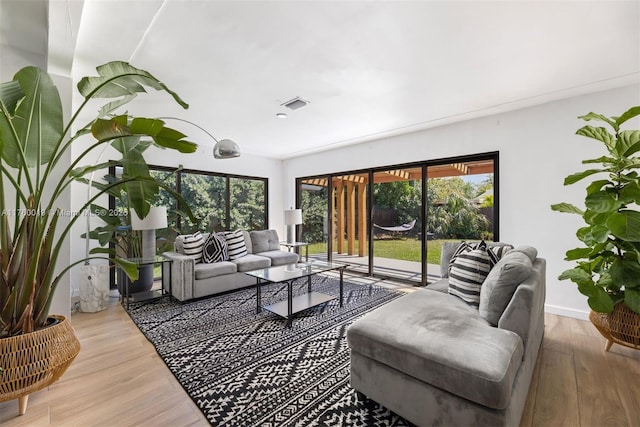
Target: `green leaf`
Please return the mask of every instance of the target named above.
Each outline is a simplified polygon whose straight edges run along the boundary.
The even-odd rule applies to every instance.
[[[603,243],[606,242],[610,234],[610,232],[608,228],[603,224],[596,224],[591,227],[591,235],[595,241],[599,243]]]
[[[630,261],[617,258],[611,265],[609,269],[609,273],[613,282],[618,286],[621,286],[633,288],[640,288],[640,265],[636,260]]]
[[[634,242],[640,242],[640,212],[628,210],[625,210],[611,214],[606,221],[606,225],[613,235],[623,240]]]
[[[176,150],[182,153],[194,153],[197,149],[197,144],[184,140],[184,135],[173,129],[165,127],[153,139],[156,144],[162,147]]]
[[[624,295],[624,302],[630,309],[636,313],[640,314],[640,291],[633,289],[626,289]]]
[[[593,159],[588,159],[582,160],[581,164],[592,164],[596,163],[607,164],[612,164],[616,163],[617,160],[615,158],[607,156],[601,156],[601,157]]]
[[[564,181],[564,185],[570,185],[575,183],[579,181],[584,178],[597,173],[608,172],[606,169],[590,169],[585,171],[573,174],[566,177]]]
[[[136,98],[137,94],[130,94],[124,96],[121,98],[108,103],[101,107],[98,113],[98,118],[102,118],[106,117],[118,108],[123,105],[127,104]]]
[[[576,134],[591,138],[598,140],[602,142],[611,150],[615,146],[614,142],[615,142],[614,136],[610,133],[606,129],[602,127],[585,126],[576,131]]]
[[[640,130],[626,130],[619,133],[618,139],[616,145],[616,150],[620,156],[624,156],[627,157],[632,155],[640,150]]]
[[[23,153],[24,160],[29,167],[45,164],[49,162],[58,143],[62,136],[63,128],[63,111],[58,91],[49,75],[37,67],[25,67],[15,75],[14,80],[18,81],[25,97],[15,106],[15,113],[12,117],[8,117],[4,113],[0,118],[0,133],[2,140],[2,157],[11,167],[18,168],[23,162]],[[16,131],[17,139],[11,134],[9,125]],[[13,95],[6,101],[12,103],[15,99]],[[8,90],[13,94],[13,85]]]
[[[565,260],[567,261],[571,261],[579,259],[589,258],[590,254],[591,254],[592,250],[591,248],[578,248],[567,251],[566,254]]]
[[[3,112],[9,116],[13,116],[18,102],[24,97],[24,92],[23,92],[19,82],[17,80],[13,80],[8,82],[0,83],[0,102],[2,106]]]
[[[120,267],[131,280],[137,280],[139,272],[137,264],[127,261],[121,258],[116,258],[112,261]]]
[[[78,89],[85,98],[99,97],[106,98],[111,98],[123,96],[128,96],[137,93],[146,92],[143,85],[157,90],[163,90],[170,94],[179,105],[186,109],[189,106],[174,92],[152,75],[146,71],[138,69],[123,61],[113,61],[96,68],[100,77],[85,77],[78,84]]]
[[[600,191],[602,187],[606,185],[610,185],[613,186],[612,182],[608,180],[596,180],[591,183],[591,184],[587,186],[586,190],[588,195]]]
[[[580,267],[576,267],[572,269],[566,270],[559,275],[558,280],[565,280],[569,279],[575,283],[593,284],[592,275]]]
[[[588,303],[591,309],[597,312],[608,313],[613,311],[614,304],[612,299],[603,288],[593,285],[583,285],[579,284],[578,287],[579,291],[584,295],[588,297]]]
[[[114,161],[107,161],[102,163],[94,165],[90,165],[76,168],[71,171],[70,176],[77,179],[78,178],[83,177],[89,173],[101,170],[108,169],[109,167],[114,165]]]
[[[612,194],[606,191],[599,191],[588,195],[585,200],[585,204],[588,209],[594,212],[599,213],[604,213],[616,211],[617,209],[621,207],[621,202],[617,198],[615,194]]]
[[[640,186],[637,181],[631,181],[620,190],[620,200],[625,204],[629,204],[634,202],[636,203],[640,203]]]
[[[640,106],[634,106],[636,107],[632,107],[620,116],[615,119],[615,123],[619,126],[630,119],[631,119],[639,115],[640,115]]]
[[[89,253],[92,254],[100,254],[115,255],[115,251],[113,249],[106,247],[94,247],[96,248],[92,248]]]
[[[594,120],[606,122],[613,127],[615,131],[618,131],[619,127],[618,123],[614,121],[603,115],[591,112],[585,115],[581,116],[577,118],[587,121]]]
[[[609,215],[609,213],[597,213],[587,209],[583,215],[584,219],[588,224],[593,225],[601,224],[605,222]]]
[[[572,213],[577,214],[582,216],[584,213],[583,211],[571,204],[562,202],[564,203],[560,203],[551,205],[551,209],[558,212],[568,213]]]

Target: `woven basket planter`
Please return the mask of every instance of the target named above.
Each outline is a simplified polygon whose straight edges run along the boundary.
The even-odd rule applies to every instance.
[[[598,330],[607,340],[605,350],[609,350],[614,343],[636,349],[640,349],[640,314],[634,312],[622,302],[615,305],[612,313],[600,313],[591,311],[589,317],[591,321]]]
[[[57,320],[55,324],[30,333],[0,339],[0,365],[4,370],[0,375],[0,402],[19,398],[20,415],[25,414],[28,395],[44,388],[58,380],[78,354],[80,350],[80,344],[68,319],[63,316],[49,316]]]

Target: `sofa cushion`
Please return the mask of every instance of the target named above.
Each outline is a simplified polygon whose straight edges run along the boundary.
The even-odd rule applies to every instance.
[[[455,297],[444,293],[422,289],[399,298],[367,314],[350,326],[347,335],[348,344],[352,350],[426,383],[490,408],[503,409],[509,405],[514,379],[522,361],[523,345],[521,338],[514,332],[490,326],[479,314],[477,310]]]
[[[453,260],[449,269],[449,284],[448,293],[457,296],[471,306],[478,307],[480,299],[480,289],[485,279],[489,273],[494,263],[493,259],[489,254],[485,244],[478,245],[477,249],[472,249],[472,246],[462,243],[453,257]]]
[[[229,258],[231,260],[235,260],[239,258],[243,257],[248,254],[246,246],[243,232],[240,230],[236,231],[229,231],[223,232],[227,243]]]
[[[271,259],[271,266],[277,266],[296,263],[299,259],[296,253],[279,250],[272,250],[270,251],[262,252],[255,254],[258,255],[267,257]]]
[[[252,243],[253,249],[253,253],[256,254],[264,252],[276,250],[280,249],[279,238],[276,230],[270,229],[272,230],[266,230],[250,231],[250,236]]]
[[[248,254],[250,254],[254,253],[252,246],[252,244],[249,232],[245,230],[241,230],[242,233],[244,238],[245,244],[247,251]]]
[[[205,238],[200,231],[196,231],[195,233],[186,235],[178,235],[176,238],[176,242],[175,246],[177,251],[194,259],[196,263],[200,262],[202,258],[202,252],[204,244]]]
[[[492,325],[497,326],[499,320],[510,301],[516,289],[532,272],[532,263],[527,250],[519,250],[516,248],[508,253],[496,264],[488,275],[481,288],[480,294],[479,311],[480,315]]]
[[[204,263],[211,263],[229,260],[227,245],[225,236],[220,233],[215,233],[211,232],[205,241],[203,248],[202,257]]]
[[[222,262],[210,263],[200,263],[195,265],[194,272],[194,276],[196,280],[200,280],[234,273],[237,271],[237,267],[234,263],[227,261],[220,261]]]
[[[271,262],[270,258],[261,256],[254,254],[248,254],[240,258],[234,259],[230,261],[237,265],[237,272],[245,272],[265,268],[271,266]]]
[[[446,293],[448,292],[448,289],[449,283],[447,278],[442,278],[432,283],[427,285],[427,289]]]

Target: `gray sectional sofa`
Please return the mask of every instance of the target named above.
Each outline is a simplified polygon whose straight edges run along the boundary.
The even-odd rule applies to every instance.
[[[419,426],[519,426],[544,330],[544,311],[546,263],[533,247],[521,247],[506,253],[482,283],[479,308],[468,305],[461,299],[447,292],[449,279],[445,277],[426,288],[407,294],[363,316],[348,329],[347,338],[351,351],[351,384],[354,389]],[[441,263],[442,271],[446,274],[452,249],[445,247]]]
[[[244,272],[268,267],[296,263],[299,257],[296,253],[280,250],[279,238],[276,230],[262,230],[258,231],[242,231],[248,254],[236,259],[212,263],[196,262],[193,257],[185,255],[179,241],[174,242],[174,252],[164,252],[163,255],[171,260],[171,293],[176,299],[183,301],[207,296],[248,286],[255,284],[255,278],[248,276]],[[204,233],[205,241],[208,234]]]

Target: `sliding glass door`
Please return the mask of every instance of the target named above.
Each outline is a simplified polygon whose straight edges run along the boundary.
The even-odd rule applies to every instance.
[[[429,239],[427,249],[427,272],[430,277],[437,278],[441,276],[440,265],[440,258],[442,246],[446,241],[457,241],[461,240],[474,241],[484,240],[491,241],[497,238],[494,227],[495,222],[494,201],[494,172],[494,159],[439,164],[427,167],[427,227]]]
[[[327,177],[303,180],[299,188],[300,192],[300,207],[302,210],[303,218],[302,231],[299,240],[309,243],[308,250],[309,255],[316,259],[327,260],[329,244],[329,198],[330,190]]]
[[[333,243],[332,248],[332,260],[344,260],[349,263],[351,269],[368,274],[369,270],[368,243],[367,198],[369,178],[369,173],[358,173],[332,177],[333,196],[331,210]]]
[[[498,153],[488,153],[483,155],[467,156],[454,159],[436,160],[343,173],[297,179],[297,206],[303,209],[302,240],[310,243],[310,256],[317,259],[328,259],[347,262],[350,270],[369,275],[392,278],[418,285],[424,285],[440,277],[440,260],[443,243],[450,240],[498,240],[497,175]]]
[[[397,278],[420,284],[422,280],[422,194],[422,167],[417,166],[408,168],[390,169],[378,171],[373,174],[372,220],[373,224],[373,273],[382,276]]]

